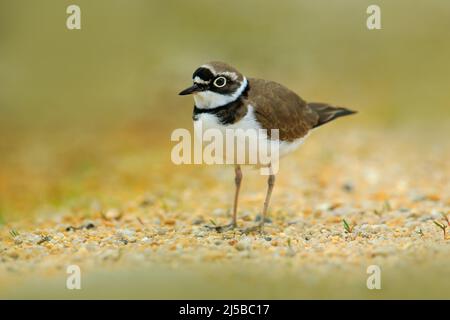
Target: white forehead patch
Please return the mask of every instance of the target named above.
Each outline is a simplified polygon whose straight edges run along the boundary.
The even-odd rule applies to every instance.
[[[217,72],[211,65],[205,64],[206,65],[202,65],[201,68],[205,68],[210,70],[213,74],[215,76],[223,75],[228,77],[234,81],[238,79],[238,75],[234,72],[225,71],[223,72],[217,73]]]
[[[195,83],[200,84],[209,84],[210,81],[208,81],[204,80],[197,76],[193,79],[194,84]]]

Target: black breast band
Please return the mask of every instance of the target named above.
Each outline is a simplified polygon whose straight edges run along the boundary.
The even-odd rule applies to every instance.
[[[198,119],[198,115],[205,113],[214,115],[218,118],[221,123],[225,125],[234,123],[241,113],[242,108],[244,108],[244,104],[242,100],[243,97],[247,97],[248,92],[249,88],[249,84],[247,83],[246,87],[240,96],[235,100],[224,105],[213,108],[206,109],[202,108],[199,108],[194,105],[193,114],[193,119],[194,121]]]

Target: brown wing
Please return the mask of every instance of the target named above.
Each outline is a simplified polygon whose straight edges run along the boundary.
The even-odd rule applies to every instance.
[[[250,88],[248,92],[248,101],[254,107],[256,120],[260,122],[263,128],[269,130],[270,136],[270,129],[279,129],[279,137],[281,141],[291,141],[305,136],[317,123],[319,118],[318,114],[309,107],[306,102],[293,92],[280,84],[273,82],[260,79],[249,79]]]

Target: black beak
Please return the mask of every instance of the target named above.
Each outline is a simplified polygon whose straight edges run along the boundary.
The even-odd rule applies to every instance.
[[[185,89],[178,94],[181,95],[186,95],[191,94],[195,92],[202,91],[202,90],[197,84],[193,84],[192,86]]]

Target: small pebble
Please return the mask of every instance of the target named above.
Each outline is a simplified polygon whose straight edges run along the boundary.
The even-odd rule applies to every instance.
[[[238,241],[238,243],[236,244],[236,248],[238,251],[249,250],[251,247],[252,242],[251,238],[247,237],[245,237]]]
[[[104,213],[104,218],[108,220],[119,220],[122,216],[122,211],[118,209],[114,208],[107,210],[105,214]]]
[[[196,218],[192,221],[193,226],[194,225],[199,225],[205,222],[206,221],[202,218],[204,217],[198,217]]]
[[[351,182],[347,182],[342,185],[342,189],[347,192],[350,193],[354,191],[354,184]]]

